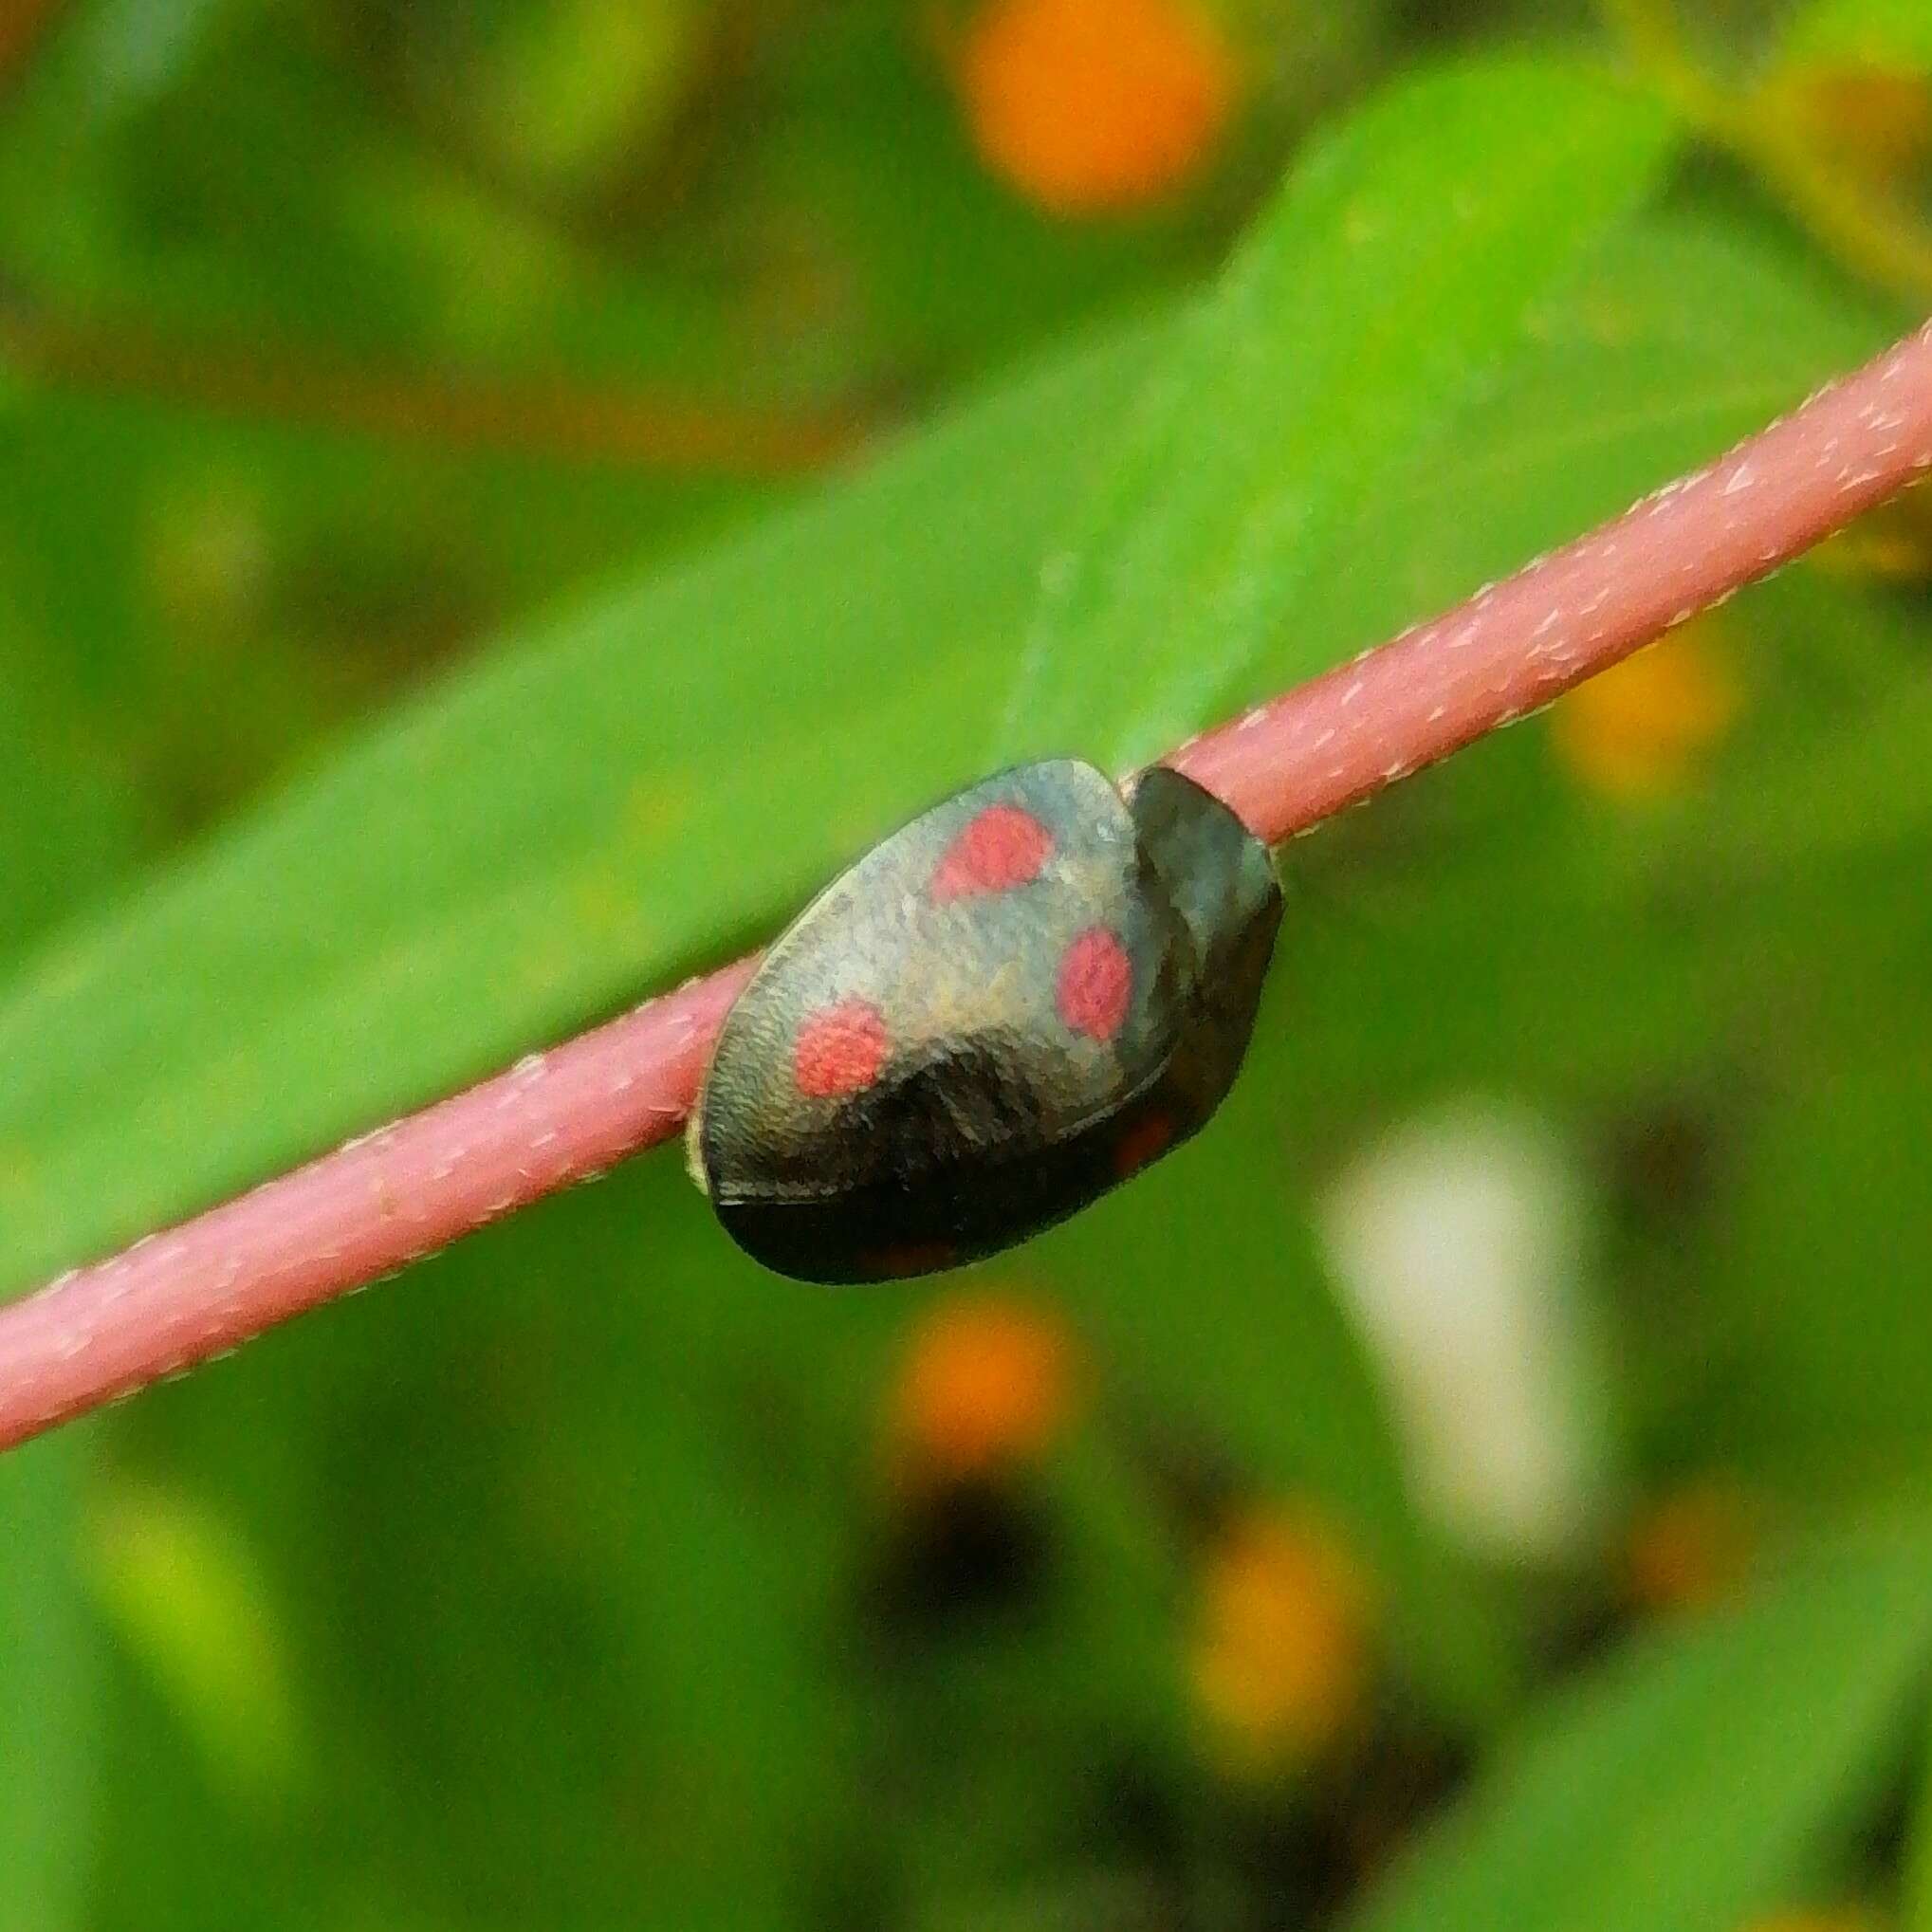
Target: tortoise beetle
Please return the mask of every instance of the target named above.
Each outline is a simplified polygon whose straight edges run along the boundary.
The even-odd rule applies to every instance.
[[[1246,1048],[1283,905],[1268,849],[1214,796],[1168,767],[1150,766],[1121,790],[1087,763],[1058,759],[1012,768],[952,795],[875,845],[820,892],[780,937],[725,1018],[689,1132],[690,1167],[733,1241],[776,1273],[820,1282],[876,1280],[923,1274],[989,1255],[1071,1214],[1201,1129],[1230,1087]]]

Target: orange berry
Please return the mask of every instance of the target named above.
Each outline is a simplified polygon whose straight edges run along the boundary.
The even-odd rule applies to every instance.
[[[991,1297],[944,1302],[929,1313],[918,1330],[897,1385],[892,1429],[899,1446],[927,1473],[953,1481],[984,1475],[1039,1455],[1066,1419],[1073,1403],[1071,1349],[1063,1329],[1051,1316],[1017,1302]]]
[[[1174,190],[1202,164],[1229,116],[1238,84],[1233,56],[1215,24],[1186,0],[990,0],[969,27],[961,53],[958,77],[973,138],[986,165],[1025,197],[1055,214],[1073,216],[1137,209]]]
[[[1365,1706],[1371,1667],[1368,1594],[1363,1579],[1340,1543],[1326,1527],[1305,1513],[1266,1510],[1247,1515],[1225,1531],[1207,1559],[1190,1675],[1195,1695],[1223,1749],[1245,1764],[1306,1762],[1340,1739],[1358,1720]]]
[[[1740,1487],[1720,1478],[1707,1478],[1670,1493],[1640,1515],[1628,1533],[1625,1552],[1626,1581],[1629,1596],[1639,1609],[1661,1614],[1713,1609],[1745,1582],[1757,1555],[1761,1528],[1756,1501]]]
[[[1585,788],[1625,800],[1656,798],[1678,788],[1730,729],[1741,703],[1738,680],[1709,621],[1687,628],[1649,647],[1578,688],[1556,707],[1551,724],[1555,755]]]

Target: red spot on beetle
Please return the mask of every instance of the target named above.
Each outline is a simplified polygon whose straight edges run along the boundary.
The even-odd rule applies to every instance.
[[[802,1095],[817,1098],[835,1097],[862,1090],[874,1082],[890,1052],[890,1040],[883,1019],[874,1007],[860,1000],[848,1000],[811,1016],[800,1026],[795,1040],[793,1064],[795,1085]]]
[[[963,896],[1005,891],[1037,878],[1055,846],[1052,835],[1039,819],[1018,805],[999,803],[982,810],[953,839],[931,876],[929,891],[934,901],[943,903]]]
[[[1136,1120],[1122,1133],[1113,1150],[1114,1169],[1120,1178],[1125,1179],[1149,1165],[1168,1149],[1175,1138],[1176,1123],[1169,1114],[1157,1111],[1146,1114]]]
[[[1132,966],[1124,948],[1112,929],[1095,925],[1077,935],[1060,960],[1057,987],[1057,1009],[1066,1027],[1103,1042],[1114,1037],[1128,1016],[1132,993]]]

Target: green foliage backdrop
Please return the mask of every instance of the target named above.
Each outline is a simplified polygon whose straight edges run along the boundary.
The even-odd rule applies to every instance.
[[[1691,634],[1718,698],[1652,680],[1492,741],[1286,854],[1291,912],[1247,1076],[1212,1132],[1086,1217],[963,1282],[831,1296],[764,1279],[727,1248],[667,1152],[0,1465],[0,1932],[164,1927],[1360,1927],[1727,1932],[1772,1909],[1856,1899],[1886,1923],[1932,1926],[1917,1795],[1932,1652],[1932,940],[1920,884],[1932,853],[1932,520],[1907,505]],[[1061,748],[1124,765],[1465,594],[1794,403],[1932,306],[1932,40],[1898,0],[1723,9],[1219,5],[1241,106],[1199,167],[1146,209],[1056,216],[975,153],[955,48],[986,9],[580,0],[565,8],[307,0],[70,0],[0,33],[0,1291],[132,1237],[755,942],[847,854],[997,755]],[[1535,1354],[1507,1388],[1478,1372],[1512,1253],[1431,1168],[1416,1281],[1462,1266],[1406,1368],[1364,1303],[1337,1202],[1471,1098],[1537,1123],[1578,1202],[1574,1252],[1536,1278],[1530,1330],[1569,1279],[1601,1469],[1549,1547],[1487,1541],[1437,1506],[1417,1427],[1555,1399]],[[1202,1702],[1202,1628],[1225,1523],[1271,1510],[1321,1520],[1362,1583],[1361,1701],[1339,1741],[1234,1763]],[[905,1474],[909,1352],[959,1296],[1028,1307],[1077,1363],[1023,1454],[948,1484]],[[1629,1587],[1630,1550],[1660,1506],[1709,1489],[1748,1499],[1752,1558],[1717,1609],[1668,1614]],[[848,431],[823,475],[768,460],[697,463],[653,430],[669,396],[684,418]],[[1300,1670],[1319,1609],[1270,1625],[1258,1673]],[[1539,1255],[1564,1215],[1525,1207]]]

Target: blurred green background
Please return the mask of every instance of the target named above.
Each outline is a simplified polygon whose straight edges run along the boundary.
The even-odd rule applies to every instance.
[[[188,1379],[0,1461],[0,1928],[735,1928],[1665,1932],[1932,1927],[1932,510],[1902,504],[1592,688],[1287,852],[1290,913],[1247,1076],[1214,1130],[1128,1191],[998,1265],[887,1293],[806,1292],[741,1262],[666,1151]],[[1922,1],[1506,0],[7,0],[0,17],[0,1292],[13,1292],[743,948],[861,844],[998,758],[1052,748],[1122,766],[1465,594],[1772,416],[1932,308],[1932,11]]]

